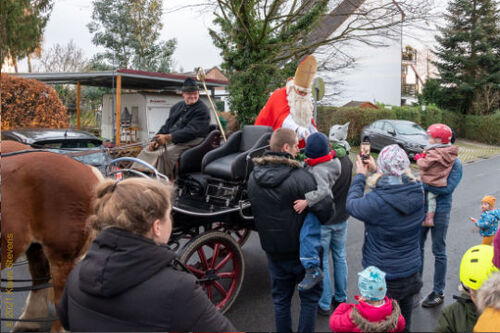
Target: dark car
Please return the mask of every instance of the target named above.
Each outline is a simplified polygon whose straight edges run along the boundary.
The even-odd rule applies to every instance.
[[[13,140],[30,146],[36,149],[47,149],[59,153],[65,154],[77,152],[92,151],[96,152],[78,156],[71,157],[83,163],[91,165],[96,167],[104,174],[106,166],[111,161],[111,157],[104,147],[102,140],[87,132],[73,129],[30,129],[3,130],[1,133],[2,140]]]
[[[371,143],[372,150],[380,150],[387,145],[396,144],[400,145],[407,153],[410,158],[413,159],[416,153],[422,152],[423,149],[427,146],[428,142],[426,131],[416,123],[404,120],[378,120],[363,128],[361,135],[361,140],[366,141]]]

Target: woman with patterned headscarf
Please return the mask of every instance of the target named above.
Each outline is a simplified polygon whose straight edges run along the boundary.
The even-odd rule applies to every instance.
[[[406,321],[405,331],[409,331],[411,322],[411,313],[413,305],[413,295],[419,292],[422,285],[419,275],[421,256],[419,244],[419,238],[421,223],[424,217],[424,191],[421,183],[415,180],[409,169],[410,162],[404,150],[397,145],[391,145],[383,148],[379,155],[377,165],[371,156],[365,165],[358,155],[356,165],[356,175],[349,190],[346,206],[348,211],[352,216],[365,223],[365,237],[363,246],[362,261],[363,267],[376,266],[386,273],[387,289],[387,296],[398,301],[403,315]],[[372,186],[372,192],[364,194],[368,170],[377,172],[367,180]]]

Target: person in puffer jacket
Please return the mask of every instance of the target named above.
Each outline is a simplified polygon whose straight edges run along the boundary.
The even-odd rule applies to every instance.
[[[362,253],[362,267],[375,266],[386,273],[387,287],[388,296],[398,301],[402,313],[406,321],[406,330],[410,329],[413,304],[413,296],[420,291],[422,284],[419,273],[421,262],[421,255],[419,241],[421,223],[424,217],[424,193],[422,184],[415,180],[409,169],[410,163],[406,152],[395,143],[382,149],[377,160],[377,166],[371,156],[366,166],[358,155],[356,165],[356,175],[353,179],[347,198],[346,209],[351,215],[364,223],[365,227],[365,235]],[[372,191],[364,195],[366,180],[367,169],[379,171],[368,179],[374,186]]]
[[[405,326],[405,320],[402,315],[398,304],[395,300],[389,299],[386,295],[386,290],[385,273],[381,271],[376,267],[371,266],[359,273],[358,285],[361,295],[354,297],[360,302],[357,304],[351,304],[343,303],[338,306],[330,318],[330,329],[334,332],[402,332]]]

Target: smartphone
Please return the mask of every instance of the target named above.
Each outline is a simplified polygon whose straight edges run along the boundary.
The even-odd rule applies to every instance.
[[[366,162],[369,158],[370,157],[370,153],[371,147],[370,142],[362,142],[360,146],[360,155],[362,160],[364,164],[367,164],[367,162]]]

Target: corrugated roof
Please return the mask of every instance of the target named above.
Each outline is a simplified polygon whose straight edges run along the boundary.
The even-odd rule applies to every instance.
[[[116,78],[119,74],[122,79],[122,89],[142,89],[165,90],[171,90],[180,89],[184,80],[188,77],[195,77],[187,75],[151,72],[128,69],[119,69],[115,71],[89,72],[70,72],[48,73],[27,73],[11,74],[27,78],[34,79],[51,84],[75,84],[79,82],[82,85],[90,86],[111,87],[116,86]],[[223,80],[207,79],[205,81],[208,89],[227,86],[230,82]]]

